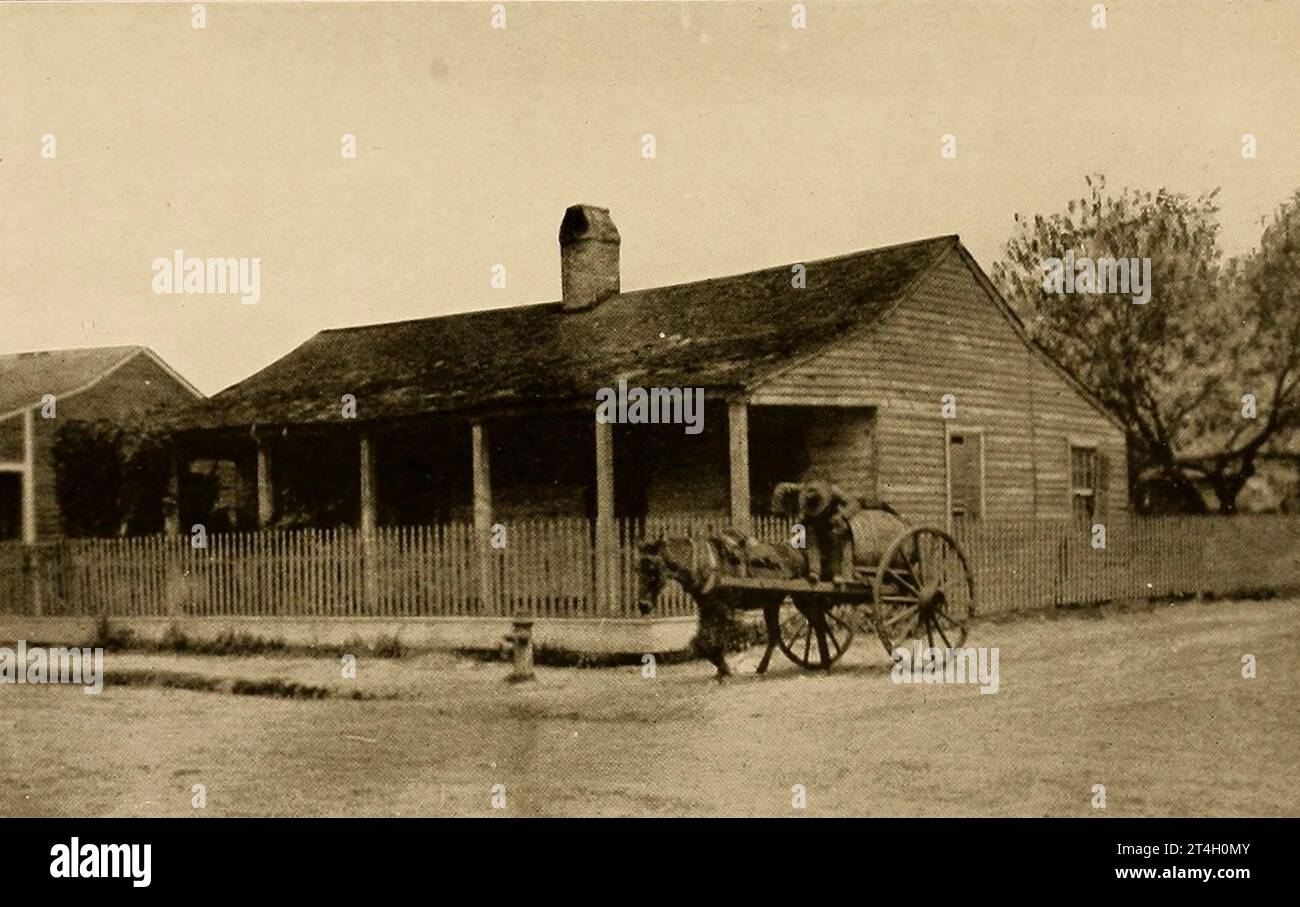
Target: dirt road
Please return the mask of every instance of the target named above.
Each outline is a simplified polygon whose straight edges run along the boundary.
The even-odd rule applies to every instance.
[[[593,670],[541,669],[536,684],[503,684],[504,667],[441,656],[361,661],[357,681],[343,680],[336,659],[242,659],[108,654],[107,668],[149,668],[285,678],[397,697],[389,699],[304,701],[111,685],[97,697],[75,688],[0,686],[0,815],[89,815],[916,815],[1300,815],[1300,601],[1179,604],[1092,620],[1080,617],[981,624],[969,644],[1000,647],[1000,691],[982,696],[977,687],[895,685],[875,640],[860,637],[841,668],[829,676],[806,676],[781,661],[767,677],[741,676],[719,687],[702,663],[660,667],[652,680],[635,667]],[[1257,657],[1258,677],[1242,679],[1244,654]],[[492,809],[493,785],[505,785],[506,809]],[[1106,786],[1106,809],[1092,808],[1096,784]],[[205,785],[207,807],[192,806],[195,784]],[[793,808],[795,784],[806,790],[806,810]]]

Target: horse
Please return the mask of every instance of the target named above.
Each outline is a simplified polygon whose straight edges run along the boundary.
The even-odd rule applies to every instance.
[[[783,596],[762,591],[719,588],[719,577],[727,576],[775,577],[785,579],[806,576],[807,563],[803,554],[789,546],[773,545],[746,536],[732,529],[706,538],[663,538],[642,543],[638,560],[638,608],[643,615],[649,615],[667,582],[675,580],[697,605],[700,624],[691,649],[716,667],[719,682],[731,675],[725,654],[743,649],[749,642],[748,633],[737,615],[740,610],[762,608],[767,634],[767,647],[756,672],[765,673],[779,636],[778,618]]]

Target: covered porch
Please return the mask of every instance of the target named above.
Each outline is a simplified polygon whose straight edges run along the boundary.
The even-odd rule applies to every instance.
[[[699,434],[688,434],[680,424],[614,424],[598,419],[593,408],[561,407],[524,411],[412,417],[376,422],[310,424],[177,434],[167,515],[168,533],[191,535],[197,525],[209,536],[256,531],[355,534],[359,561],[355,607],[360,613],[385,609],[383,600],[420,597],[402,585],[459,583],[468,614],[524,610],[601,614],[629,613],[635,585],[633,547],[649,531],[699,531],[729,525],[747,532],[761,531],[774,485],[814,477],[842,479],[845,466],[869,472],[874,459],[874,409],[754,405],[744,397],[707,397],[706,416]],[[413,548],[432,529],[433,544],[417,576]]]

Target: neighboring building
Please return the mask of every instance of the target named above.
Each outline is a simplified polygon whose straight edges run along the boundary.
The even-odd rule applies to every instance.
[[[0,541],[22,540],[30,544],[62,536],[63,530],[57,495],[53,452],[57,428],[73,420],[120,422],[149,411],[178,408],[201,398],[201,394],[149,349],[135,346],[32,352],[0,355]]]
[[[619,234],[605,209],[576,205],[567,210],[560,229],[563,298],[557,302],[323,331],[267,368],[185,412],[175,426],[181,458],[233,477],[217,497],[234,503],[226,520],[240,526],[417,524],[471,518],[479,525],[530,517],[586,517],[608,528],[620,517],[713,516],[744,526],[765,509],[775,483],[824,476],[853,493],[887,500],[913,522],[943,525],[959,520],[1092,518],[1128,508],[1124,431],[1053,360],[1028,340],[1021,324],[955,235],[678,285],[622,292],[619,277]],[[681,425],[597,424],[596,392],[622,381],[643,388],[704,388],[707,406],[702,433],[688,434]],[[944,400],[955,403],[955,417],[944,418]]]

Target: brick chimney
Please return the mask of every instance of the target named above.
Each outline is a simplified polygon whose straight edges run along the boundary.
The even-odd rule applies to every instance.
[[[620,289],[619,262],[620,237],[607,209],[588,205],[572,205],[566,211],[559,229],[561,257],[563,308],[567,311],[589,310],[603,300],[618,293]]]

